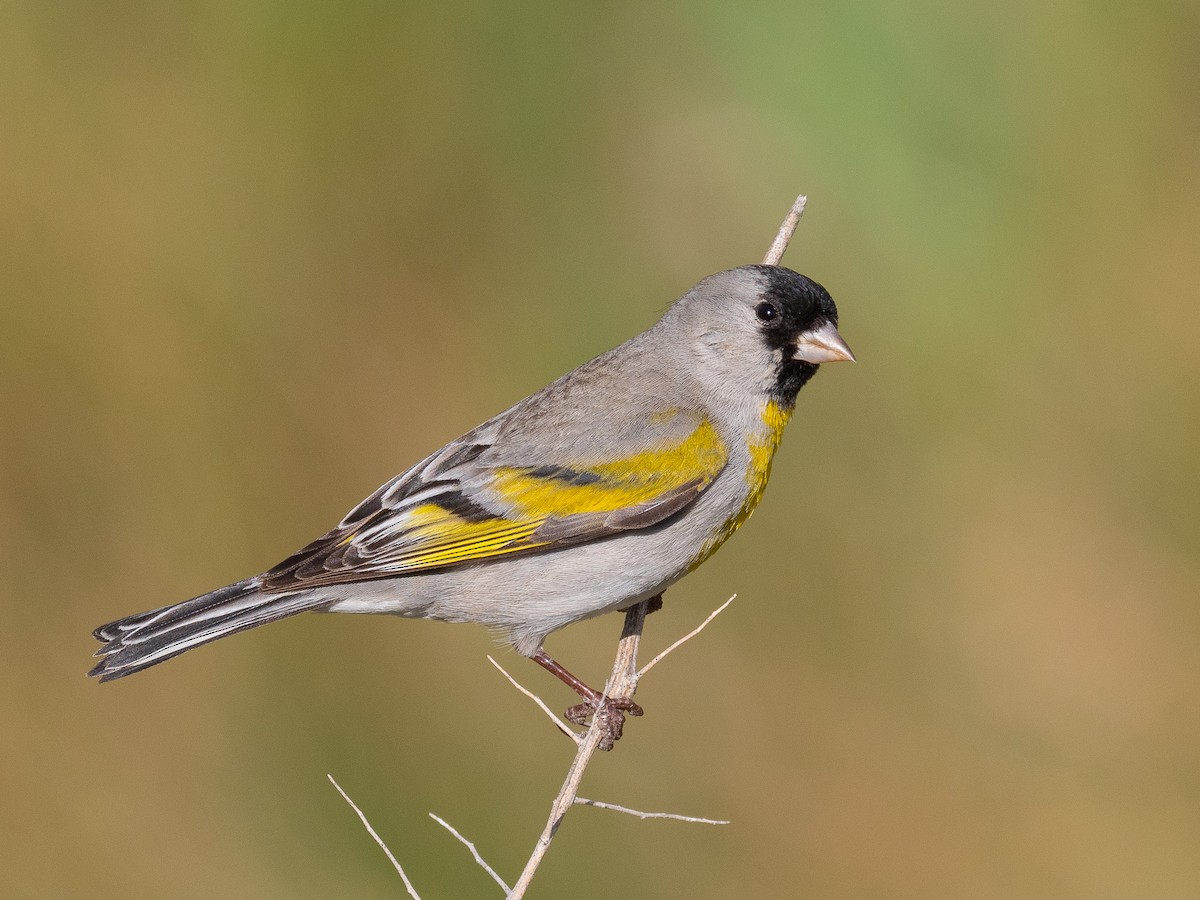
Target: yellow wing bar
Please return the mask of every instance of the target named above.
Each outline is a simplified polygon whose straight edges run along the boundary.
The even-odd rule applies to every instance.
[[[527,538],[541,525],[540,521],[515,521],[507,519],[489,519],[478,522],[466,520],[430,502],[412,510],[410,528],[406,536],[410,546],[406,552],[399,551],[388,567],[403,570],[439,567],[472,560],[484,559],[505,553],[534,548],[544,544],[527,542]]]
[[[640,505],[692,482],[701,490],[716,477],[728,460],[725,445],[711,423],[704,419],[684,441],[672,447],[645,451],[620,460],[578,468],[535,469],[507,467],[494,470],[490,491],[519,516],[540,519],[591,513],[611,512]]]

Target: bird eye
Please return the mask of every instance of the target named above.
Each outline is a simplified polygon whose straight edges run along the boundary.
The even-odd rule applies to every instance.
[[[778,308],[775,304],[764,301],[757,305],[755,309],[755,313],[760,320],[764,322],[771,322],[777,319],[780,313]]]

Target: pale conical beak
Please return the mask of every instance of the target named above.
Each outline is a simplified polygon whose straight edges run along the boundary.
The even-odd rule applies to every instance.
[[[832,323],[826,322],[818,327],[802,333],[798,337],[794,346],[793,358],[816,364],[838,361],[855,361],[855,356]]]

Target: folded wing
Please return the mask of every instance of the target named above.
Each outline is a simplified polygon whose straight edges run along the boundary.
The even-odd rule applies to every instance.
[[[671,408],[622,430],[624,444],[611,453],[596,453],[594,447],[572,459],[518,459],[490,452],[502,429],[497,420],[487,423],[380,488],[346,517],[339,526],[266,573],[261,582],[262,590],[289,590],[413,574],[477,563],[519,553],[543,552],[657,524],[685,509],[710,485],[728,461],[727,449],[713,424],[698,411]]]

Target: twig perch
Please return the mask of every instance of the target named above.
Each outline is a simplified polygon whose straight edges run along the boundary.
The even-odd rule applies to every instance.
[[[566,814],[573,805],[586,805],[619,812],[645,819],[665,819],[698,824],[729,824],[724,820],[685,816],[672,813],[645,812],[614,804],[578,797],[578,788],[588,764],[597,750],[611,748],[612,733],[604,717],[621,714],[601,703],[589,729],[581,736],[559,719],[539,697],[523,687],[489,655],[489,660],[510,682],[539,706],[556,725],[576,742],[578,749],[562,787],[554,800],[547,823],[518,881],[510,890],[498,873],[482,858],[475,846],[444,820],[430,812],[432,817],[468,848],[475,860],[511,898],[522,898]],[[649,600],[627,610],[612,673],[606,683],[603,696],[614,699],[631,699],[642,675],[668,654],[698,634],[735,599],[736,594],[711,613],[700,625],[665,649],[640,671],[637,667],[637,654]],[[420,899],[399,862],[359,809],[330,774],[329,780],[355,812],[370,835],[385,853],[403,880],[410,896]]]
[[[564,817],[574,803],[586,767],[606,735],[605,717],[607,708],[602,705],[580,744],[562,787],[554,800],[548,820],[523,871],[509,894],[509,900],[523,897]],[[648,602],[644,601],[628,609],[611,676],[604,690],[605,696],[617,699],[632,699],[637,686],[637,651],[643,629]]]

